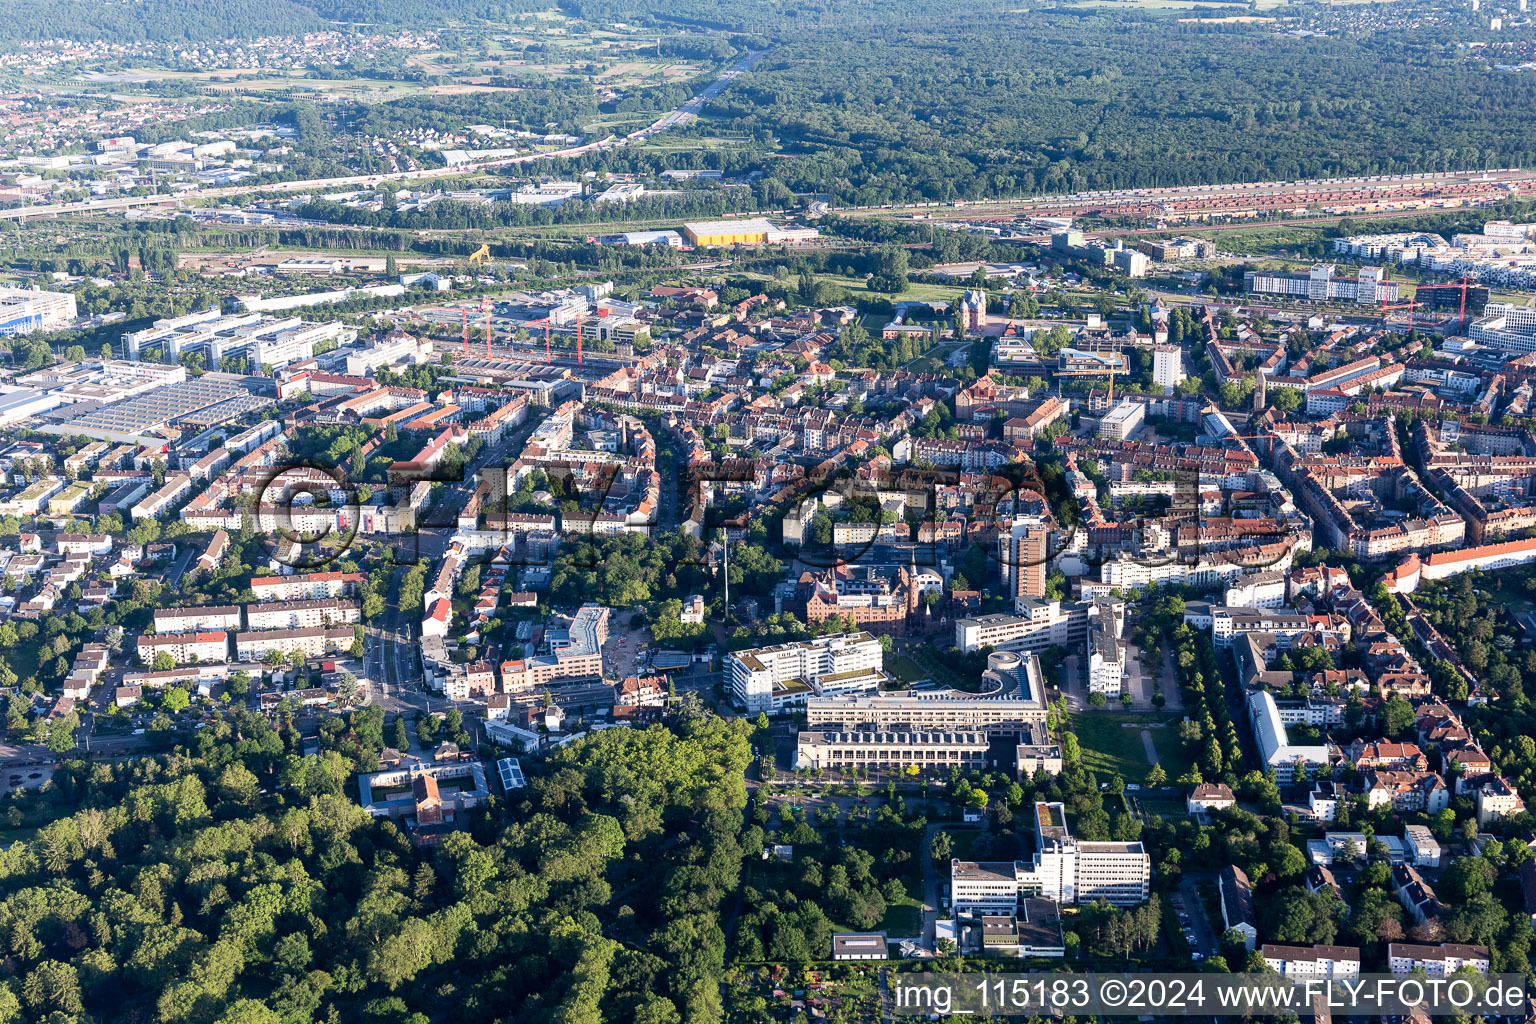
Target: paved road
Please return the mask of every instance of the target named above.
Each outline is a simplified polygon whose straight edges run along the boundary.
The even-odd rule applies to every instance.
[[[752,51],[727,69],[712,83],[696,96],[682,104],[647,127],[627,135],[626,140],[640,140],[674,127],[684,125],[695,119],[706,104],[723,90],[735,78],[754,67],[766,51]]]
[[[1217,929],[1219,922],[1215,923],[1209,921],[1206,916],[1203,903],[1195,886],[1195,879],[1187,875],[1180,883],[1178,888],[1190,921],[1190,926],[1196,937],[1196,947],[1205,957],[1219,953],[1220,933]],[[1208,880],[1210,876],[1203,876]]]
[[[188,568],[190,561],[198,555],[197,549],[188,538],[183,538],[181,546],[183,550],[168,570],[165,579],[166,588],[174,591],[179,585]]]

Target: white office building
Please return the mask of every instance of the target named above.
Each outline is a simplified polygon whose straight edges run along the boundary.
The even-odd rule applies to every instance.
[[[804,704],[825,682],[834,686],[846,678],[871,678],[883,667],[883,650],[878,640],[867,632],[831,635],[814,640],[734,652],[728,657],[728,670],[733,696],[749,715],[780,712],[788,707]]]
[[[1076,647],[1086,642],[1089,624],[1088,603],[1071,603],[1064,607],[1059,601],[1021,597],[1014,601],[1020,615],[992,614],[957,620],[955,624],[955,646],[967,653],[989,646],[999,651],[1024,651],[1039,652],[1053,645]]]
[[[1091,631],[1088,647],[1088,681],[1090,694],[1098,693],[1117,698],[1122,692],[1126,676],[1125,651],[1124,645],[1106,630],[1096,628]]]
[[[1329,764],[1327,744],[1307,745],[1291,745],[1287,737],[1286,728],[1274,697],[1267,691],[1259,691],[1249,695],[1248,701],[1249,711],[1264,767],[1274,767],[1281,782],[1290,782],[1295,775],[1298,766],[1305,766],[1310,773]]]
[[[1100,898],[1115,905],[1134,905],[1146,901],[1150,892],[1150,858],[1140,842],[1092,842],[1075,840],[1068,832],[1063,803],[1036,803],[1036,850],[1033,862],[991,863],[952,861],[952,896],[956,913],[987,914],[1016,914],[1019,896],[1038,896],[1060,903],[1090,902]]]
[[[1229,582],[1226,587],[1224,604],[1229,608],[1276,609],[1285,607],[1287,596],[1286,577],[1284,573],[1268,571],[1243,575]]]
[[[1145,419],[1146,404],[1125,398],[1100,420],[1098,426],[1098,435],[1121,441],[1130,439],[1139,431]]]
[[[71,325],[77,317],[76,299],[73,294],[20,288],[0,287],[0,336],[16,336],[28,334],[34,331],[49,331],[62,329]]]
[[[1472,323],[1467,331],[1472,342],[1504,350],[1523,353],[1536,351],[1536,309],[1518,306],[1503,302],[1488,302],[1485,307],[1483,316]]]

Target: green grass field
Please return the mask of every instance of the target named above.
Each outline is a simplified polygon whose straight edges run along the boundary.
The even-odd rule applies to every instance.
[[[886,667],[901,680],[909,685],[917,681],[928,678],[929,673],[911,659],[904,655],[898,655],[888,659]]]
[[[1084,712],[1074,716],[1073,725],[1083,752],[1084,764],[1101,777],[1101,781],[1115,774],[1128,783],[1143,783],[1152,766],[1147,758],[1141,734],[1143,727],[1150,732],[1161,763],[1168,778],[1174,779],[1188,771],[1190,762],[1180,746],[1176,730],[1180,715],[1163,715]]]

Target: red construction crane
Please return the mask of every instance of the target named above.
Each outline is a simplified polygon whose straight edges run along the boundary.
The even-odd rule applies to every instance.
[[[552,362],[551,356],[550,339],[550,324],[547,317],[545,322],[546,358],[546,365]]]
[[[1405,309],[1409,310],[1408,324],[1410,331],[1415,328],[1414,308],[1421,303],[1412,300],[1402,303],[1388,304],[1384,296],[1381,307],[1381,316],[1385,323],[1388,311]]]
[[[481,296],[481,310],[485,315],[485,330],[486,360],[491,360],[491,321],[490,312],[486,296]]]
[[[578,314],[576,320],[576,348],[579,367],[583,362],[582,346],[582,317]]]
[[[1463,276],[1459,284],[1460,298],[1459,319],[1464,320],[1465,316],[1467,291],[1470,284],[1469,278]]]

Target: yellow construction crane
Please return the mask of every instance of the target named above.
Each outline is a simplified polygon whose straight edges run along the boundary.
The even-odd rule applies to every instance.
[[[1109,379],[1108,401],[1112,408],[1114,403],[1114,376],[1128,372],[1127,370],[1105,368],[1101,369],[1056,371],[1052,375],[1058,378],[1065,377],[1092,376],[1107,375]],[[1060,383],[1058,379],[1058,399],[1060,396]]]
[[[468,256],[468,261],[478,267],[482,266],[485,260],[489,258],[491,254],[487,244],[482,244],[477,250]]]

